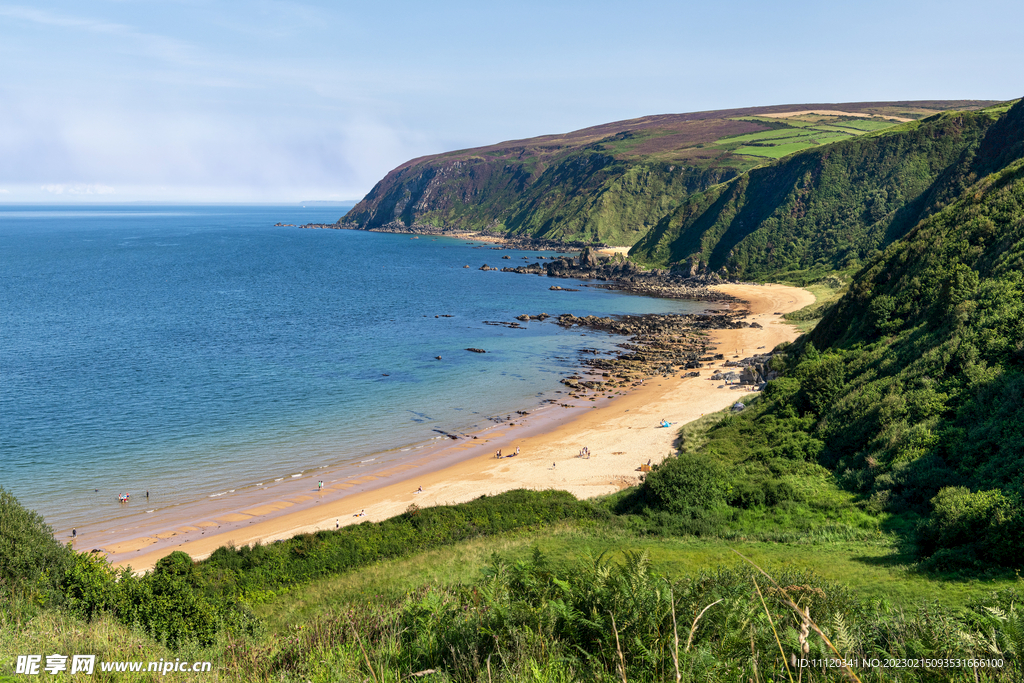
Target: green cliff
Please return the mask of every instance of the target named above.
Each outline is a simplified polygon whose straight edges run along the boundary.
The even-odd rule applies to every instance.
[[[363,229],[428,226],[632,246],[662,225],[690,198],[785,154],[864,136],[952,108],[976,108],[988,103],[958,101],[795,105],[656,116],[607,124],[565,134],[513,141],[412,160],[390,172],[343,220],[344,226]],[[657,261],[646,252],[641,258]]]
[[[884,517],[934,569],[949,570],[1000,565],[1020,568],[1024,533],[1024,207],[1024,103],[1019,102],[987,129],[948,185],[934,190],[945,197],[944,206],[874,257],[856,274],[846,295],[831,307],[814,330],[772,361],[785,377],[769,383],[754,408],[713,428],[702,454],[737,452],[734,489],[743,491],[745,471],[783,471],[805,461],[825,466],[841,486],[856,494],[864,510]],[[952,194],[959,181],[968,182],[959,193]]]
[[[636,244],[630,256],[643,264],[662,265],[689,260],[716,271],[724,267],[733,275],[746,279],[788,278],[800,281],[812,279],[830,271],[853,268],[877,250],[882,249],[959,192],[975,177],[972,162],[981,140],[1006,107],[995,107],[976,112],[949,112],[860,137],[837,142],[800,152],[742,174],[738,178],[690,197],[664,218]]]

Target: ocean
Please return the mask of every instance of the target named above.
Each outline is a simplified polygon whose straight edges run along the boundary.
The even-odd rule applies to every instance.
[[[155,507],[211,498],[241,487],[322,467],[358,463],[443,438],[439,431],[469,431],[490,424],[489,418],[536,406],[562,389],[559,379],[578,369],[583,348],[610,354],[623,339],[601,333],[564,330],[552,321],[523,323],[525,330],[484,323],[513,321],[520,314],[614,315],[704,310],[705,304],[640,297],[543,277],[478,270],[484,262],[492,266],[526,264],[554,253],[501,250],[463,240],[340,230],[305,230],[274,223],[336,222],[343,209],[291,206],[0,206],[0,484],[58,529],[101,524],[120,515],[117,494],[152,492]],[[550,291],[551,284],[580,288],[578,292]]]

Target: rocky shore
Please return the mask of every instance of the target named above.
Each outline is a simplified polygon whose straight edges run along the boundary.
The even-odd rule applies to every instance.
[[[758,322],[748,323],[741,320],[748,311],[740,310],[698,315],[651,314],[636,316],[608,317],[559,315],[556,322],[565,328],[582,327],[611,333],[628,338],[618,346],[622,351],[612,358],[596,356],[582,360],[582,365],[590,369],[586,380],[577,373],[561,381],[569,388],[571,397],[580,398],[589,392],[601,395],[640,385],[646,378],[684,373],[691,377],[699,376],[701,367],[726,360],[711,344],[708,331],[760,326]],[[689,261],[669,269],[644,270],[621,254],[607,256],[597,252],[603,245],[464,231],[458,228],[419,225],[407,226],[398,221],[370,230],[374,232],[493,240],[506,249],[564,251],[579,250],[578,257],[565,254],[544,262],[498,268],[484,264],[479,270],[598,281],[593,286],[650,296],[726,303],[736,300],[712,287],[728,282],[726,272],[711,272],[702,263]],[[770,368],[771,352],[746,358],[726,361],[726,367],[736,367],[735,371],[717,371],[708,379],[753,388],[776,376]],[[334,224],[308,224],[299,227],[317,229],[360,229],[340,221]],[[550,315],[542,313],[538,315],[519,315],[518,321],[545,320]],[[520,328],[517,322],[485,321],[486,324]],[[553,285],[551,289],[571,292],[579,290]],[[486,351],[479,349],[466,349],[480,354]]]
[[[557,324],[565,328],[582,327],[628,337],[617,346],[623,350],[614,357],[601,357],[595,349],[593,358],[585,358],[580,362],[591,370],[587,379],[577,374],[561,380],[570,390],[570,397],[581,398],[589,391],[602,395],[641,385],[645,379],[658,376],[668,377],[679,374],[689,377],[699,377],[701,368],[724,361],[726,367],[738,369],[727,373],[716,371],[707,379],[757,389],[777,375],[771,368],[771,351],[746,358],[729,360],[713,346],[709,331],[761,327],[759,323],[742,321],[745,311],[704,315],[654,314],[615,317],[577,316],[566,314],[558,316]],[[549,316],[542,314],[537,316],[519,315],[520,320],[542,320]]]
[[[598,255],[596,249],[588,246],[583,248],[578,257],[562,256],[543,264],[539,262],[524,266],[500,268],[504,272],[539,275],[551,277],[595,280],[607,283],[602,287],[662,298],[675,298],[708,301],[729,301],[733,299],[709,287],[727,282],[723,273],[706,272],[686,266],[669,269],[644,270],[621,255],[609,256]]]
[[[486,264],[478,269],[553,277],[595,280],[606,283],[602,287],[662,298],[675,298],[708,301],[728,301],[732,299],[708,288],[713,285],[731,282],[724,271],[710,272],[700,263],[687,262],[669,269],[644,270],[621,254],[606,257],[597,251],[607,246],[599,243],[571,242],[497,233],[467,231],[461,228],[420,225],[407,226],[400,222],[395,221],[368,231],[375,232],[421,236],[437,236],[481,240],[493,240],[506,249],[565,252],[580,251],[576,258],[567,254],[542,264],[538,262],[529,265],[497,268]],[[306,229],[362,229],[340,221],[332,224],[306,224],[298,227]]]

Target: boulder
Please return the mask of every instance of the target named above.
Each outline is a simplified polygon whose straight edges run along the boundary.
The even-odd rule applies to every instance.
[[[599,268],[600,264],[597,254],[590,247],[586,247],[581,253],[579,257],[579,266],[583,269],[594,269]]]

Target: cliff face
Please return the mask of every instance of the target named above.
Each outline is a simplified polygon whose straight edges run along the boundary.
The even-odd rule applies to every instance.
[[[978,106],[961,101],[795,105],[656,116],[607,124],[565,134],[514,141],[411,160],[390,172],[342,221],[345,226],[362,229],[424,225],[633,246],[689,198],[786,152],[861,134],[958,105]],[[815,109],[834,113],[828,116],[800,115]]]
[[[737,170],[721,164],[703,168],[670,163],[654,163],[617,158],[598,143],[583,147],[535,150],[512,149],[490,154],[433,158],[394,169],[344,218],[345,225],[369,230],[398,222],[404,226],[423,225],[516,234],[574,241],[598,241],[630,246],[685,196],[737,175]]]

